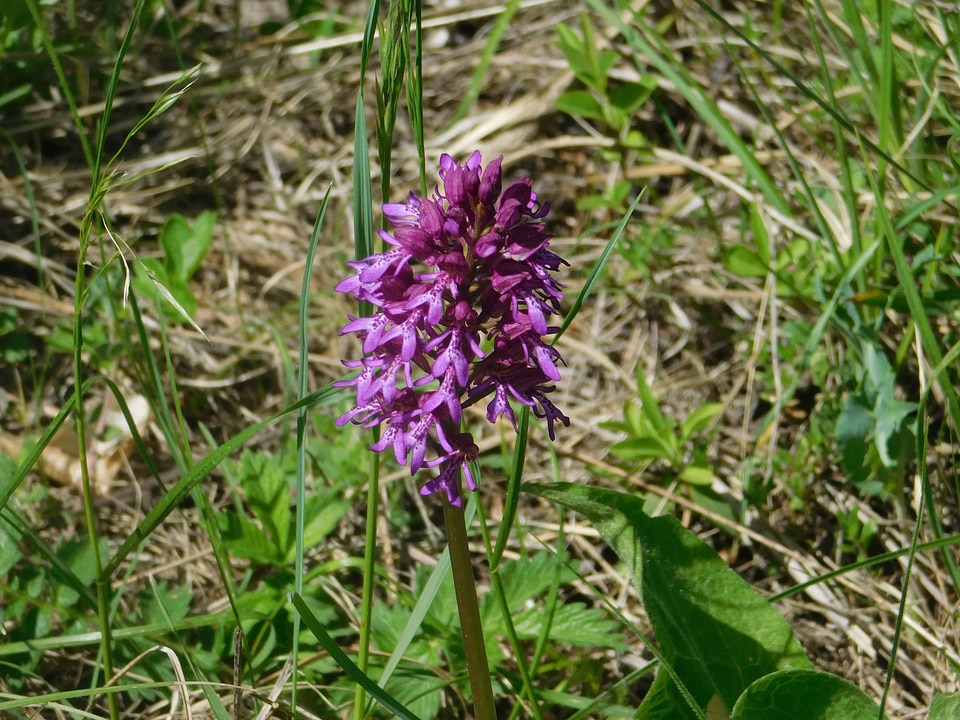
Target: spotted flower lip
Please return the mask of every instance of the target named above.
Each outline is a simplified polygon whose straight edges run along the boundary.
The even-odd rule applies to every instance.
[[[421,486],[421,495],[443,492],[452,506],[461,506],[461,470],[471,491],[478,489],[470,464],[480,452],[472,435],[461,430],[464,409],[486,399],[486,418],[492,423],[504,417],[518,427],[511,401],[524,405],[545,421],[552,440],[557,422],[569,426],[569,419],[550,401],[563,361],[559,351],[544,339],[558,331],[548,320],[559,312],[565,286],[552,276],[566,261],[549,249],[551,237],[541,221],[550,209],[533,191],[531,179],[523,178],[503,187],[501,157],[483,166],[480,152],[475,152],[462,164],[443,153],[439,165],[440,184],[429,198],[411,193],[406,203],[384,203],[382,212],[394,230],[380,231],[386,250],[348,264],[355,272],[334,288],[374,307],[370,317],[349,317],[340,334],[355,334],[362,342],[363,358],[343,361],[345,366],[359,372],[333,385],[355,388],[356,405],[336,420],[340,427],[350,422],[366,427],[382,426],[382,434],[370,449],[381,453],[391,449],[399,465],[409,464],[411,474],[436,467],[436,475]]]

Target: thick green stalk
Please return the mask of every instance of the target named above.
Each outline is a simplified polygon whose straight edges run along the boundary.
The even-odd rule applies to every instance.
[[[501,567],[498,557],[494,552],[482,507],[478,504],[482,534],[488,557],[492,557],[498,561],[492,564],[490,570],[491,586],[506,627],[506,633],[513,649],[524,690],[530,702],[530,710],[535,720],[542,720],[542,713],[531,673],[512,619],[508,600],[500,571]],[[526,430],[529,414],[525,411],[521,424],[521,436],[525,447]],[[504,522],[500,528],[500,536],[509,534],[512,523]],[[523,448],[518,445],[519,461],[515,468],[522,468]],[[519,490],[519,470],[514,475],[516,485]],[[519,711],[521,707],[518,703],[511,718]],[[498,548],[501,543],[498,536]]]
[[[479,611],[476,586],[470,554],[463,508],[454,507],[445,499],[443,503],[445,522],[464,646],[473,696],[475,720],[493,720],[497,718],[487,657]]]

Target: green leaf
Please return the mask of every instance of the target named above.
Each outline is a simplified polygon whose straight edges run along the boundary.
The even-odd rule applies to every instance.
[[[217,516],[223,543],[230,553],[237,557],[244,558],[262,565],[275,566],[280,565],[283,559],[276,545],[264,532],[258,525],[246,517],[231,512]]]
[[[647,437],[631,438],[616,443],[611,447],[610,452],[621,460],[629,461],[662,459],[672,463],[676,460],[678,451],[675,437],[671,435],[660,436],[652,435]]]
[[[168,625],[170,621],[180,621],[187,616],[193,596],[187,583],[170,589],[165,582],[155,584],[152,588],[144,589],[140,594],[140,607],[139,620],[141,625]]]
[[[644,104],[656,87],[656,79],[652,76],[647,76],[640,82],[626,82],[609,92],[608,97],[614,106],[627,113],[632,113]]]
[[[351,680],[360,685],[385,708],[403,720],[419,720],[417,716],[382,689],[351,661],[330,636],[312,610],[298,593],[293,593],[292,602],[307,627]]]
[[[96,577],[96,566],[94,548],[88,537],[81,540],[66,540],[56,549],[56,555],[84,586],[90,586]],[[56,601],[59,608],[69,607],[76,603],[80,594],[76,588],[71,585],[62,572],[60,568],[53,568],[50,576],[57,581],[56,588]],[[100,553],[104,553],[106,549],[105,540],[100,543]]]
[[[734,274],[743,277],[764,277],[769,273],[769,268],[757,254],[756,252],[743,246],[738,245],[730,248],[724,256],[724,268]]]
[[[703,465],[690,465],[683,468],[679,475],[679,479],[687,484],[699,486],[708,486],[713,482],[714,473],[711,467]]]
[[[691,413],[682,424],[680,430],[680,437],[681,443],[686,442],[690,437],[706,428],[724,409],[723,403],[706,403]]]
[[[277,457],[265,453],[244,451],[240,462],[241,484],[254,516],[262,523],[266,535],[275,545],[280,552],[281,557],[286,556],[287,551],[292,544],[291,522],[292,518],[291,505],[292,501],[290,489],[286,474]]]
[[[683,720],[696,717],[675,681],[682,683],[693,703],[704,709],[716,694],[729,709],[752,682],[779,669],[811,667],[787,622],[708,546],[671,516],[650,517],[642,511],[642,497],[567,483],[525,486],[526,491],[565,506],[587,517],[631,571],[658,642],[665,665],[636,716],[640,720]]]
[[[927,720],[954,720],[960,716],[960,693],[956,693],[949,695],[939,694],[938,692],[934,697],[931,703]]]
[[[305,524],[303,542],[304,547],[310,549],[315,547],[336,528],[340,520],[350,508],[350,503],[338,493],[324,492],[316,492],[306,499],[304,515],[307,519]],[[295,544],[291,544],[287,549],[287,561],[292,563],[295,553]]]
[[[835,431],[838,449],[844,469],[850,474],[852,482],[857,482],[863,480],[867,471],[866,460],[869,447],[868,438],[873,428],[873,420],[868,409],[859,398],[850,397],[846,401],[838,419]]]
[[[19,560],[22,556],[17,539],[13,534],[13,528],[5,521],[0,518],[0,577],[7,577],[8,572]],[[0,473],[4,470],[3,466],[9,464],[3,459],[7,456],[0,455]],[[12,470],[7,476],[12,476]]]
[[[588,91],[583,91],[577,90],[564,93],[556,99],[555,103],[557,108],[562,112],[587,118],[600,119],[604,118],[604,111],[603,107],[597,99]]]
[[[877,720],[879,707],[858,688],[842,678],[829,673],[808,669],[786,669],[766,676],[753,683],[736,702],[730,720],[754,720],[758,718],[765,720]]]
[[[600,609],[587,607],[581,603],[567,603],[556,607],[549,630],[550,641],[583,647],[600,648],[607,648],[622,652],[628,648],[619,630],[619,623],[606,617]],[[542,607],[532,607],[512,617],[518,637],[528,639],[539,638],[545,617]]]
[[[159,243],[164,252],[165,266],[170,278],[185,281],[189,280],[196,271],[210,248],[216,216],[211,210],[200,214],[192,225],[183,215],[176,213],[170,216],[161,229],[159,237]]]
[[[545,592],[555,580],[558,572],[561,574],[559,582],[566,583],[575,579],[575,575],[569,570],[555,554],[547,552],[539,552],[531,558],[513,560],[503,563],[501,573],[508,606],[512,611],[518,611],[524,607],[527,602]]]

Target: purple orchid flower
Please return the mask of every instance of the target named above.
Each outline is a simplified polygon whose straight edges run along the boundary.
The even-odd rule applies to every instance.
[[[384,252],[349,264],[356,272],[335,287],[371,304],[376,310],[371,317],[350,318],[340,334],[355,333],[362,341],[363,358],[343,362],[360,373],[333,384],[356,389],[356,406],[336,420],[340,427],[351,421],[365,427],[384,426],[383,434],[370,449],[381,452],[391,449],[401,466],[409,462],[412,475],[424,468],[439,468],[435,477],[420,487],[423,496],[443,491],[452,506],[462,506],[458,480],[462,469],[470,490],[478,489],[469,465],[480,452],[472,436],[461,431],[462,410],[490,395],[485,416],[494,423],[503,415],[517,428],[511,400],[529,407],[546,422],[552,440],[556,421],[569,426],[569,420],[547,397],[561,377],[557,365],[563,362],[559,352],[543,339],[559,330],[547,320],[558,312],[564,286],[551,275],[567,262],[548,249],[551,237],[540,220],[546,216],[550,206],[540,203],[529,179],[523,178],[502,189],[502,157],[484,167],[477,151],[462,165],[445,153],[440,160],[440,186],[429,199],[411,193],[407,204],[386,203],[382,209],[394,232],[379,232],[389,248]]]

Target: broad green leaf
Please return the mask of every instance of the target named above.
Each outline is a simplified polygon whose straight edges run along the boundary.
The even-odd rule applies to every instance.
[[[927,720],[954,720],[960,716],[960,693],[955,693],[950,695],[936,694],[931,702],[930,709]]]
[[[178,213],[174,213],[166,221],[160,230],[159,239],[159,244],[163,251],[165,268],[169,276],[180,279],[189,279],[184,253],[184,247],[189,242],[191,231],[189,223],[185,217]]]
[[[160,625],[168,624],[171,620],[175,622],[183,620],[188,614],[193,595],[188,585],[184,584],[170,588],[165,582],[161,582],[145,589],[139,594],[140,606],[139,618],[140,624],[149,625],[155,624]]]
[[[200,214],[192,224],[181,214],[175,213],[170,216],[161,229],[159,237],[159,243],[164,253],[164,263],[168,273],[171,278],[183,281],[189,280],[197,270],[210,248],[216,216],[211,210]]]
[[[603,108],[600,103],[590,92],[577,90],[564,93],[556,99],[555,103],[557,108],[561,111],[571,115],[581,116],[587,118],[599,119],[603,118],[604,114]]]
[[[190,235],[184,244],[182,250],[182,255],[187,278],[191,278],[199,268],[202,261],[208,252],[213,241],[213,232],[216,221],[216,213],[212,211],[205,211],[196,217],[192,225]]]
[[[501,574],[508,605],[512,611],[519,611],[532,599],[540,595],[550,588],[559,570],[561,583],[567,583],[575,579],[575,575],[565,566],[558,567],[562,561],[555,554],[547,552],[539,552],[531,558],[522,558],[502,563]]]
[[[769,273],[769,268],[757,254],[756,252],[743,246],[738,245],[730,248],[724,256],[724,268],[734,274],[743,277],[764,277]]]
[[[656,87],[656,79],[649,75],[639,82],[626,82],[609,92],[608,97],[613,105],[627,113],[631,113],[638,109],[650,96],[652,92]]]
[[[718,694],[726,708],[732,708],[740,695],[753,681],[778,670],[789,668],[807,668],[811,666],[788,624],[763,597],[732,571],[713,550],[671,516],[650,517],[642,511],[643,501],[639,496],[565,483],[526,486],[527,491],[585,515],[631,571],[660,647],[661,656],[701,710]],[[668,673],[661,671],[636,717],[640,720],[685,720],[696,716]]]
[[[731,716],[731,720],[842,720],[877,720],[879,708],[871,699],[858,688],[839,676],[810,669],[787,669],[766,676],[753,683],[736,702]]]
[[[253,513],[262,524],[266,534],[273,542],[283,558],[294,543],[291,530],[292,520],[290,487],[284,471],[276,457],[258,452],[244,451],[241,461],[241,483]]]
[[[858,397],[849,397],[846,401],[837,422],[835,433],[838,448],[843,466],[851,476],[851,481],[858,482],[864,480],[868,470],[865,463],[869,446],[868,439],[873,429],[873,422],[869,410]]]

